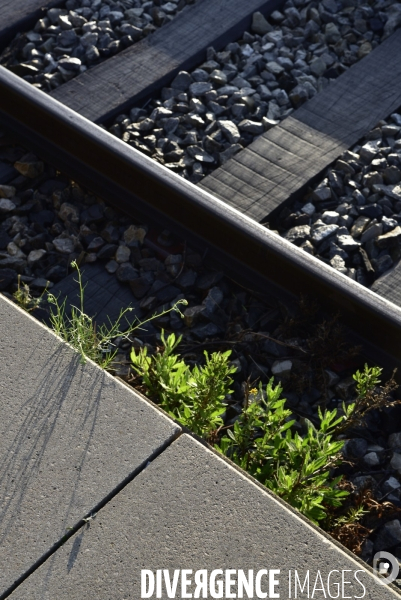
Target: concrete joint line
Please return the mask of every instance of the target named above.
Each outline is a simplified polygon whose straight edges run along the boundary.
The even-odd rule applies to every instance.
[[[10,596],[16,589],[57,551],[61,547],[74,535],[82,528],[89,525],[91,521],[102,508],[112,500],[130,483],[141,473],[171,445],[182,435],[183,431],[176,432],[175,436],[165,442],[161,448],[153,453],[151,457],[145,461],[128,477],[123,481],[110,493],[106,496],[88,513],[80,519],[76,525],[70,528],[60,541],[55,544],[38,560],[11,586],[0,596],[0,600],[4,600]]]

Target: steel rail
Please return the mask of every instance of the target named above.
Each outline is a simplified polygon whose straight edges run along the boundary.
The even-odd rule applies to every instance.
[[[315,298],[327,309],[341,312],[342,320],[363,342],[365,353],[377,360],[390,361],[392,365],[401,365],[401,309],[321,262],[221,201],[175,174],[5,69],[0,67],[0,127],[17,135],[31,149],[44,159],[109,202],[114,207],[134,217],[160,222],[186,238],[192,246],[208,248],[219,263],[238,280],[251,282],[260,289],[270,293],[274,290],[293,295],[303,293]]]

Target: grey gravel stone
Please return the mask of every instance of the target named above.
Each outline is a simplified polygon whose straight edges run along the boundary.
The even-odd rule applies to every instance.
[[[322,215],[322,221],[326,224],[337,224],[340,215],[337,212],[333,211],[324,211]]]
[[[316,58],[311,62],[310,69],[313,75],[319,77],[323,75],[327,68],[325,62],[320,58]]]
[[[334,386],[338,383],[340,379],[339,375],[332,371],[328,369],[325,369],[325,374],[327,378],[327,385],[330,387]]]
[[[391,548],[401,543],[401,522],[397,519],[388,522],[381,528],[374,544],[375,551],[378,551]]]
[[[390,36],[394,31],[401,23],[401,6],[395,2],[394,4],[390,5],[389,10],[388,8],[389,17],[384,27],[384,38]]]
[[[401,172],[399,168],[398,169],[395,165],[391,165],[383,170],[383,178],[385,183],[388,184],[396,184],[400,182],[401,180]],[[386,128],[382,127],[383,135],[384,135],[384,131],[383,130]],[[399,131],[395,134],[398,135]]]
[[[80,59],[71,57],[67,57],[69,58],[63,58],[58,61],[58,66],[66,70],[67,71],[78,72],[81,65],[82,64]],[[64,32],[65,34],[68,32]]]
[[[172,80],[171,86],[172,88],[184,91],[188,90],[189,87],[192,82],[192,79],[189,73],[185,71],[180,71],[173,81]]]
[[[43,249],[38,249],[40,250],[32,250],[28,255],[27,260],[29,265],[32,265],[39,261],[45,256],[47,252]]]
[[[397,448],[401,449],[401,432],[397,432],[399,433],[394,433],[389,435],[388,440],[388,444],[390,448],[397,449]]]
[[[284,71],[285,70],[283,66],[281,66],[278,62],[274,61],[268,61],[266,65],[266,69],[271,73],[276,76],[281,75]]]
[[[341,256],[337,255],[335,255],[330,259],[330,263],[333,268],[343,273],[347,273],[347,270],[346,265],[344,260]]]
[[[60,206],[59,215],[60,219],[64,221],[64,222],[79,223],[80,212],[78,208],[70,203],[65,202]]]
[[[242,121],[241,121],[238,126],[239,130],[248,133],[255,135],[257,135],[263,133],[264,129],[263,124],[247,119]]]
[[[288,360],[283,360],[285,361],[275,361],[272,366],[271,370],[273,374],[279,377],[283,377],[289,373],[291,371],[292,367],[292,361]]]
[[[322,225],[312,230],[311,231],[311,239],[314,244],[318,244],[335,233],[338,229],[338,225],[334,224],[329,225]]]
[[[312,216],[316,211],[316,210],[315,206],[311,203],[310,202],[306,204],[301,208],[301,211],[309,216]]]
[[[393,492],[394,490],[398,490],[401,486],[400,482],[394,477],[392,476],[382,484],[382,488],[384,492],[384,493]]]
[[[347,440],[343,448],[343,453],[347,458],[354,459],[359,459],[363,457],[367,452],[368,444],[366,440],[361,438],[356,438]]]
[[[387,196],[396,200],[401,200],[401,186],[399,185],[382,185],[378,184],[374,186],[373,187],[373,191],[382,192]]]
[[[360,156],[368,162],[369,162],[374,159],[377,154],[378,154],[379,150],[378,142],[376,141],[370,141],[361,147],[360,152]]]
[[[9,199],[15,196],[16,188],[12,186],[8,185],[0,185],[0,210],[3,212],[7,212],[11,210],[15,207],[15,204],[8,200]]]
[[[105,245],[103,238],[99,237],[95,237],[89,244],[87,247],[88,252],[97,252],[100,258],[111,258],[115,253],[117,249],[116,245],[107,244]],[[102,253],[99,252],[103,249]]]
[[[6,198],[2,198],[1,200],[0,198],[0,214],[6,214],[12,211],[16,208],[16,204],[10,200]]]
[[[228,120],[224,121],[225,120],[219,120],[218,124],[221,130],[225,136],[231,144],[236,144],[240,139],[240,134],[237,127],[234,122]]]
[[[358,249],[360,247],[361,243],[353,239],[351,235],[341,235],[337,237],[337,242],[340,247],[341,248],[346,251],[350,251]]]
[[[314,190],[313,194],[313,198],[318,201],[322,201],[327,200],[331,198],[331,191],[327,184],[323,183]]]
[[[196,160],[196,161],[208,163],[214,163],[214,158],[208,153],[197,146],[189,146],[187,149],[190,156]]]
[[[377,237],[382,235],[383,229],[383,225],[380,223],[375,223],[366,229],[362,234],[360,238],[361,243],[365,243],[372,239],[379,238]]]
[[[146,233],[145,229],[142,228],[135,225],[131,225],[123,234],[123,238],[125,242],[128,246],[133,245],[137,243],[142,243],[145,237]]]
[[[243,149],[243,147],[239,144],[232,144],[231,146],[224,151],[219,154],[220,161],[222,165]]]
[[[262,13],[258,12],[254,12],[252,20],[251,29],[253,32],[262,36],[269,32],[273,30],[273,27],[268,22]]]
[[[285,238],[289,241],[298,245],[304,241],[309,238],[310,232],[310,225],[301,225],[292,228],[285,234]]]
[[[105,266],[106,271],[111,274],[116,273],[119,267],[119,264],[114,260],[110,260]]]
[[[401,473],[401,454],[397,452],[394,452],[390,462],[391,469],[392,468],[400,473]]]
[[[124,245],[120,245],[117,250],[115,256],[115,260],[119,263],[124,263],[128,262],[131,254],[131,249]]]
[[[337,26],[333,23],[328,23],[325,28],[325,38],[327,43],[330,44],[335,44],[341,37],[340,31],[339,30]]]
[[[27,262],[24,258],[18,257],[6,256],[0,253],[0,271],[7,270],[14,270],[20,273],[25,269]]]
[[[393,263],[393,261],[390,255],[386,254],[375,259],[372,258],[371,263],[377,275],[380,275],[384,273],[392,267]]]
[[[368,217],[361,216],[356,219],[351,229],[351,233],[352,237],[356,238],[360,237],[363,232],[367,227],[370,222],[370,218]]]
[[[396,228],[389,232],[378,236],[376,240],[376,245],[380,248],[389,248],[397,246],[401,243],[401,227],[397,226]]]
[[[222,332],[221,328],[213,323],[208,324],[196,326],[192,328],[192,332],[195,337],[200,340],[205,340],[208,338],[216,336]]]
[[[147,293],[151,287],[151,283],[144,277],[138,277],[138,278],[130,280],[129,283],[131,289],[136,299],[142,299]]]
[[[363,459],[365,464],[371,468],[376,467],[380,464],[380,460],[378,454],[375,452],[368,452],[364,457]]]
[[[75,243],[72,237],[67,234],[62,234],[53,240],[53,244],[57,251],[63,254],[70,254],[74,251],[75,247]]]
[[[316,254],[315,253],[314,246],[308,239],[301,244],[301,248],[308,253],[312,255]]]
[[[207,82],[195,82],[191,84],[190,83],[189,90],[190,94],[195,97],[201,96],[209,92],[213,89],[212,84]]]
[[[128,282],[138,277],[138,272],[130,263],[126,262],[121,264],[120,265],[116,271],[116,275],[119,281],[124,282]]]

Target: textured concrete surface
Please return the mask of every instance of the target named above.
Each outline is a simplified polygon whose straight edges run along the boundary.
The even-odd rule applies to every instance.
[[[50,331],[0,295],[0,595],[51,547],[65,535],[67,528],[74,526],[111,492],[174,438],[179,428],[131,390],[93,364],[82,365],[77,354]]]
[[[308,569],[310,582],[309,594],[298,591],[298,598],[328,598],[327,577],[331,570],[331,597],[359,597],[381,600],[399,597],[391,589],[378,584],[362,566],[266,492],[189,436],[183,434],[99,512],[95,519],[75,535],[14,591],[10,600],[124,600],[141,598],[140,579],[142,570],[168,569],[172,579],[174,569],[206,570],[221,569],[247,570],[281,569],[275,576],[280,586],[273,589],[282,598],[297,597],[288,593],[288,572],[296,570],[303,585]],[[167,596],[164,585],[158,598],[185,597],[179,587],[176,596]],[[334,585],[342,578],[354,584],[344,583],[344,593]],[[267,579],[262,576],[261,590],[269,596]],[[366,588],[365,594],[353,575],[361,569],[357,575]],[[237,596],[207,594],[208,598]],[[187,577],[194,580],[194,572]],[[230,591],[236,593],[236,585]]]

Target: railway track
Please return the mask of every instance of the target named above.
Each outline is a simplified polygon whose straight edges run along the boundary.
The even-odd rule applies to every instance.
[[[325,169],[380,121],[401,107],[401,73],[397,52],[401,45],[401,31],[396,31],[368,55],[280,123],[266,131],[249,146],[204,178],[195,186],[98,126],[95,122],[110,126],[115,116],[146,102],[181,71],[192,69],[204,60],[206,48],[212,45],[220,51],[250,25],[255,10],[261,10],[267,15],[281,6],[278,2],[233,3],[228,11],[226,2],[199,1],[189,6],[150,38],[141,41],[109,60],[94,67],[47,95],[8,71],[0,67],[0,128],[12,134],[30,151],[138,223],[147,223],[157,231],[167,229],[189,243],[192,250],[204,255],[229,277],[261,297],[267,295],[289,302],[303,293],[316,300],[328,315],[341,311],[341,321],[347,329],[350,340],[361,345],[363,358],[391,370],[400,364],[401,309],[399,305],[391,282],[378,294],[360,285],[272,232],[263,223],[272,222],[283,208],[302,199],[309,186],[317,182]],[[5,584],[3,597],[33,597],[37,579],[30,588],[30,569],[11,575],[19,581],[22,596],[11,580]],[[33,562],[39,580],[47,562],[40,566],[41,556],[57,562],[58,548],[54,547],[48,554],[42,550]],[[3,41],[7,41],[22,22],[18,16],[3,34]],[[160,257],[163,250],[158,242],[148,236],[150,250]],[[217,28],[211,26],[224,8],[225,22]],[[68,291],[72,276],[68,281],[56,283],[55,290]],[[204,21],[205,29],[193,44],[188,43]],[[34,24],[34,2],[24,23]],[[158,69],[148,70],[149,61],[156,61]],[[92,279],[105,280],[95,269]],[[176,255],[183,251],[182,241],[178,241]],[[398,433],[397,424],[393,423],[388,432]],[[388,587],[382,597],[394,594]],[[122,294],[120,307],[129,296]],[[100,294],[101,282],[93,295]],[[73,531],[78,534],[83,521]],[[206,336],[201,340],[207,344],[210,339]]]

